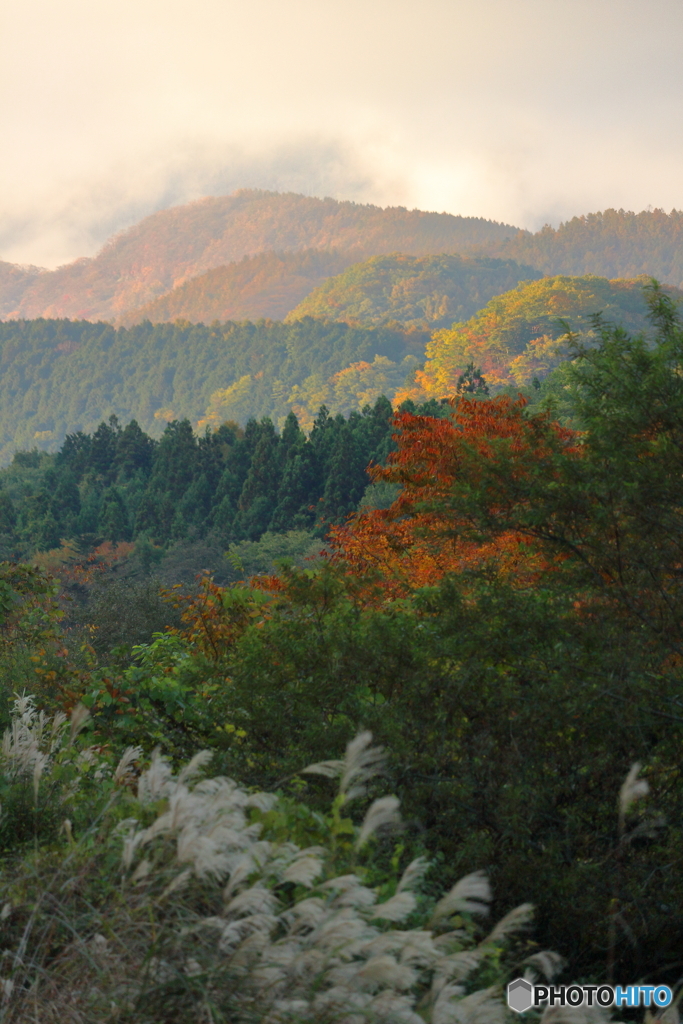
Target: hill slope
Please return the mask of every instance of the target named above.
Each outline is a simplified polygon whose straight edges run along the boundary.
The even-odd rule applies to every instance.
[[[26,267],[0,261],[0,319],[11,314],[21,301],[23,295],[39,275],[46,273],[39,268],[30,266]]]
[[[125,327],[147,320],[156,323],[184,320],[195,323],[211,323],[215,321],[273,319],[282,320],[291,309],[323,281],[343,270],[357,259],[357,254],[316,250],[305,250],[294,253],[264,253],[214,269],[189,280],[152,302],[124,314],[118,322]]]
[[[548,226],[533,235],[519,235],[507,241],[496,250],[496,254],[531,264],[547,274],[585,275],[593,274],[611,278],[630,278],[645,274],[676,287],[683,287],[683,212],[673,210],[670,214],[657,210],[638,213],[610,209],[603,212],[574,218],[555,229]]]
[[[576,333],[591,334],[591,315],[601,311],[606,319],[622,326],[631,332],[649,332],[650,326],[642,288],[647,279],[612,280],[588,275],[581,277],[556,276],[518,285],[514,290],[493,299],[469,321],[435,332],[427,346],[427,360],[423,370],[415,374],[422,388],[411,396],[421,399],[453,393],[459,376],[470,362],[481,368],[490,386],[528,386],[536,376],[540,381],[567,356],[564,345],[565,329],[560,320],[566,320]],[[667,288],[679,300],[683,295],[678,289]]]
[[[477,246],[486,247],[519,233],[519,229],[478,218],[469,218],[397,208],[387,208],[255,190],[242,190],[230,196],[205,199],[156,213],[111,239],[94,259],[82,259],[53,271],[41,273],[28,287],[9,314],[17,318],[60,317],[113,320],[129,310],[152,301],[179,284],[210,269],[265,251],[298,251],[311,248],[355,251],[359,260],[374,254],[399,251],[416,254],[462,251]]]
[[[455,321],[468,319],[493,297],[509,290],[523,280],[536,279],[542,275],[530,266],[521,266],[511,260],[444,255],[420,257],[395,254],[387,256],[378,256],[353,266],[323,283],[302,301],[286,318],[289,323],[305,315],[366,325],[376,325],[393,321],[423,329],[449,326]]]

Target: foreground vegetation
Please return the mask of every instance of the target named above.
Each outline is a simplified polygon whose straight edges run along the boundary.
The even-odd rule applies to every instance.
[[[340,780],[330,811],[322,814],[280,794],[248,791],[225,778],[201,777],[212,755],[204,750],[176,774],[157,750],[145,771],[135,770],[143,750],[129,747],[118,762],[77,738],[88,717],[80,705],[70,717],[40,718],[29,698],[18,700],[1,759],[13,820],[40,816],[41,841],[31,854],[5,870],[2,881],[2,1021],[76,1022],[211,1022],[317,1024],[361,1020],[376,1024],[444,1024],[470,1018],[503,1021],[502,985],[515,966],[551,976],[560,965],[559,957],[537,951],[524,932],[533,908],[520,905],[487,931],[478,922],[489,912],[490,889],[482,871],[463,878],[437,901],[422,890],[427,861],[419,857],[400,870],[398,799],[383,795],[369,803],[357,827],[349,816],[377,785],[384,758],[364,732],[348,745],[344,759],[307,766],[302,774]],[[62,840],[46,848],[47,799],[60,803]]]
[[[2,583],[4,716],[10,726],[12,693],[26,690],[47,713],[87,708],[90,716],[81,741],[110,767],[75,793],[71,755],[49,755],[57,775],[45,789],[37,759],[25,763],[21,798],[7,769],[3,779],[5,873],[15,928],[6,948],[15,950],[23,934],[41,936],[25,976],[28,992],[39,975],[70,990],[84,951],[115,940],[100,925],[115,908],[107,879],[117,877],[132,927],[141,938],[107,968],[137,1000],[140,963],[155,993],[182,992],[178,1020],[212,998],[211,1011],[239,1021],[243,1009],[215,1002],[217,966],[194,923],[215,917],[240,944],[231,916],[201,885],[162,914],[161,892],[177,871],[164,817],[190,799],[188,786],[175,802],[179,768],[203,748],[212,751],[211,773],[236,779],[245,794],[268,791],[280,801],[247,821],[265,830],[257,840],[295,843],[265,884],[271,847],[244,869],[262,904],[245,906],[243,914],[266,914],[269,944],[293,940],[279,964],[274,993],[301,949],[290,933],[300,892],[280,875],[310,846],[329,848],[332,866],[317,878],[358,875],[369,906],[394,896],[401,873],[420,855],[432,862],[421,891],[425,908],[459,879],[484,869],[490,877],[497,917],[528,901],[537,906],[533,939],[567,958],[571,979],[677,982],[683,945],[683,789],[680,770],[682,625],[683,331],[670,297],[653,286],[647,292],[653,331],[645,338],[595,319],[589,340],[568,337],[572,361],[561,369],[562,423],[551,388],[532,405],[523,397],[491,396],[474,372],[444,416],[405,410],[394,419],[395,448],[370,475],[385,497],[330,529],[326,556],[225,586],[207,577],[195,589],[166,591],[169,626],[145,640],[98,647],[78,624],[58,585],[37,568],[5,564]],[[402,803],[401,835],[373,840],[363,857],[352,851],[363,822],[330,807],[330,785],[302,771],[307,764],[339,760],[363,729],[387,750],[385,785]],[[68,892],[67,875],[106,890],[66,916],[81,915],[74,943],[46,922],[31,930],[43,913],[39,890]],[[133,882],[137,853],[121,876],[115,812],[102,810],[115,792],[134,835],[158,836],[159,850]],[[445,1021],[468,1019],[466,1010],[437,1015],[428,957],[410,978],[404,1011]],[[366,946],[360,945],[338,978],[372,1000],[393,987],[388,962],[366,991],[360,983]],[[255,1010],[257,1020],[334,1020],[304,993],[298,1006]],[[167,786],[147,812],[134,800],[147,770]],[[651,790],[646,802],[616,798],[628,773],[637,794],[635,762]],[[500,984],[511,961],[501,952],[495,971],[471,976],[474,987]],[[74,843],[74,859],[96,850],[100,867],[61,868]],[[393,941],[362,932],[379,956],[396,956]],[[138,1020],[156,1020],[154,1007],[133,1001]],[[116,782],[100,783],[132,745]],[[175,783],[154,753],[157,745],[173,767]],[[248,969],[240,958],[221,962],[225,971]],[[223,888],[237,868],[228,862],[218,877]],[[408,931],[425,923],[418,900]],[[224,789],[206,781],[196,799]]]

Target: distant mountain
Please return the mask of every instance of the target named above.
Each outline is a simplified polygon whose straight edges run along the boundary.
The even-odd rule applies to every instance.
[[[280,320],[321,282],[338,273],[357,260],[357,254],[317,250],[304,250],[300,252],[279,253],[267,252],[216,268],[189,280],[152,302],[123,314],[118,322],[125,327],[148,320],[154,323],[173,322],[177,320],[208,324],[217,321],[234,321],[268,319]]]
[[[476,246],[485,248],[521,233],[517,228],[487,220],[396,208],[387,208],[255,190],[242,190],[230,196],[206,199],[155,213],[111,239],[97,256],[38,274],[3,315],[32,320],[37,317],[115,320],[129,310],[147,304],[189,279],[214,268],[266,251],[300,251],[306,249],[353,251],[359,260],[377,254],[399,251],[417,255],[466,251]]]
[[[683,212],[674,210],[669,215],[661,210],[645,211],[637,214],[621,210],[609,209],[603,212],[574,218],[555,229],[547,226],[535,234],[520,234],[507,240],[495,250],[495,254],[531,264],[547,274],[585,275],[593,274],[610,278],[632,278],[641,275],[655,276],[660,282],[683,288]],[[485,252],[492,253],[491,247],[485,247]]]
[[[0,261],[0,320],[9,315],[17,307],[26,291],[35,280],[37,276],[45,272],[35,266],[26,267]]]
[[[455,322],[468,319],[493,297],[514,288],[520,281],[540,278],[543,274],[529,266],[521,266],[513,261],[482,257],[476,258],[454,255],[443,255],[419,257],[400,254],[373,257],[362,263],[358,263],[320,285],[289,313],[285,320],[290,322],[306,316],[366,325],[378,325],[396,321],[410,327],[429,329],[449,326]]]

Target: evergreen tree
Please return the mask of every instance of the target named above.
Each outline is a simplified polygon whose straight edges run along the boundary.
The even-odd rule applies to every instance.
[[[366,472],[366,461],[351,424],[343,421],[338,430],[330,457],[323,496],[319,507],[318,522],[321,527],[329,523],[338,523],[355,510],[369,482],[369,478]]]
[[[270,525],[271,531],[282,532],[293,529],[309,529],[313,527],[316,518],[318,502],[322,496],[323,480],[320,466],[315,448],[311,442],[305,442],[289,449],[277,497],[277,503]]]
[[[106,480],[113,480],[116,470],[115,465],[118,441],[121,433],[121,429],[117,416],[111,415],[107,424],[102,422],[93,435],[90,447],[88,467]]]
[[[144,433],[135,419],[132,419],[119,435],[116,442],[115,466],[119,479],[128,479],[140,471],[147,477],[151,471],[152,465],[156,445],[154,441]]]
[[[272,422],[266,418],[259,423],[260,433],[238,503],[238,512],[233,524],[233,531],[236,539],[245,539],[256,540],[267,530],[276,504],[281,473],[280,455],[279,448],[280,442]]]
[[[112,487],[104,492],[99,520],[99,532],[107,539],[115,543],[122,540],[130,540],[130,523],[125,503],[117,487]]]

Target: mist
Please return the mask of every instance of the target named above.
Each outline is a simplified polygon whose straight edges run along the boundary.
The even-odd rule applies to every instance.
[[[486,217],[533,229],[599,208],[683,207],[683,81],[683,8],[677,0],[480,0],[476,5],[458,0],[348,1],[344,6],[324,0],[254,0],[248,6],[228,0],[122,0],[106,7],[81,0],[5,0],[0,17],[0,106],[3,128],[3,160],[0,166],[0,259],[51,267],[95,253],[109,236],[155,210],[197,198],[252,187]]]

